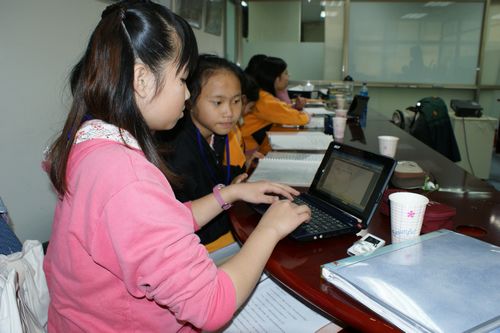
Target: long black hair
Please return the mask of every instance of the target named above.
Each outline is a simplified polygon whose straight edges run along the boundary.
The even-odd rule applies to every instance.
[[[244,70],[246,74],[253,76],[255,76],[261,63],[267,56],[263,54],[254,54],[250,59],[247,66]]]
[[[48,158],[50,165],[50,178],[59,195],[64,195],[67,190],[66,177],[66,168],[69,155],[76,133],[83,120],[88,118],[99,119],[128,131],[136,138],[147,159],[161,170],[167,178],[176,176],[166,166],[156,150],[153,136],[137,106],[134,97],[134,66],[138,58],[155,74],[157,93],[162,85],[164,65],[169,61],[177,63],[177,74],[186,69],[190,73],[194,70],[198,53],[196,40],[192,30],[186,21],[163,6],[147,0],[124,0],[109,6],[103,11],[100,21],[92,34],[84,55],[72,70],[70,81],[73,102],[62,132],[50,148]]]
[[[275,57],[267,57],[261,61],[255,74],[255,78],[260,88],[276,96],[276,93],[274,85],[275,81],[287,68],[287,64],[283,59]]]

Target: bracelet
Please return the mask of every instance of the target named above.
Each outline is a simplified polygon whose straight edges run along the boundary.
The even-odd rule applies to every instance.
[[[232,205],[232,204],[225,202],[220,193],[220,189],[224,188],[226,186],[222,184],[218,184],[213,187],[213,193],[215,197],[215,198],[223,210],[228,210]]]

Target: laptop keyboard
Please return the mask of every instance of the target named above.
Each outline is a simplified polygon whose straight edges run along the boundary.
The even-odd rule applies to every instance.
[[[296,204],[304,204],[309,206],[311,210],[311,219],[308,223],[304,223],[299,227],[311,234],[321,234],[337,230],[345,229],[350,227],[349,225],[334,217],[326,213],[320,209],[309,204],[305,201],[298,197],[293,199]]]

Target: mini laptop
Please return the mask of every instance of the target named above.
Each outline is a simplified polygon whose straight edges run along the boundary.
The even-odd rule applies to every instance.
[[[311,209],[312,215],[310,221],[302,224],[290,234],[291,238],[302,241],[321,239],[343,234],[356,233],[361,229],[366,228],[378,206],[384,192],[395,169],[396,163],[394,159],[362,150],[343,144],[331,142],[316,173],[312,183],[308,191],[299,195],[294,201],[299,204],[307,204]]]

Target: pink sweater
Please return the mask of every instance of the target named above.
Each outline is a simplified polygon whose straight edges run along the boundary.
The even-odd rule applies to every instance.
[[[193,219],[189,204],[185,205],[176,200],[169,184],[160,171],[146,159],[141,151],[129,148],[119,142],[103,139],[93,139],[74,145],[69,160],[67,174],[69,192],[57,204],[50,243],[44,266],[51,298],[49,313],[49,332],[187,332],[200,329],[215,330],[230,320],[236,308],[235,289],[229,277],[216,267],[194,233],[197,226]]]

